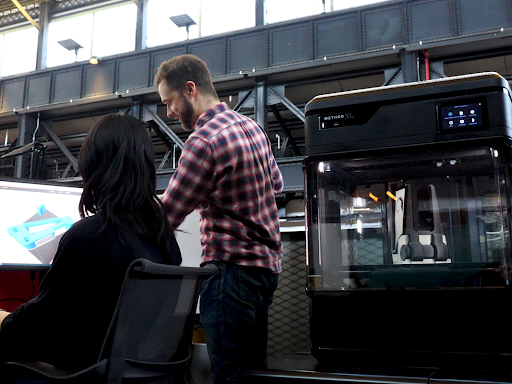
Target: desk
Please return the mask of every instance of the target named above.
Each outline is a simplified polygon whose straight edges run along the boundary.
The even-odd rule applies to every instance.
[[[38,264],[34,265],[20,264],[0,264],[0,271],[28,271],[41,272],[39,271],[46,272],[50,268],[50,264]]]
[[[501,370],[494,370],[476,369],[469,365],[465,367],[452,368],[422,367],[381,367],[369,365],[363,368],[326,366],[318,363],[312,356],[287,356],[277,357],[269,357],[269,366],[267,370],[250,371],[245,374],[242,380],[243,384],[281,384],[285,383],[294,384],[306,384],[311,383],[318,384],[343,382],[354,384],[445,384],[493,384],[512,383],[512,367]]]
[[[376,367],[369,366],[362,368],[335,366],[331,365],[329,366],[318,363],[316,359],[310,355],[291,355],[287,356],[278,356],[268,357],[268,370],[255,370],[246,372],[242,381],[245,384],[268,384],[287,383],[300,384],[313,383],[317,384],[345,382],[346,383],[377,383],[381,384],[392,383],[429,384],[429,378],[437,372],[438,368],[408,367]]]

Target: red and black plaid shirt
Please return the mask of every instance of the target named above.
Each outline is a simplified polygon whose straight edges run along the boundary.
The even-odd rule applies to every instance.
[[[197,121],[193,131],[185,143],[176,171],[162,197],[171,224],[177,229],[188,214],[197,208],[200,213],[200,226],[203,263],[213,260],[222,260],[240,265],[265,268],[277,273],[281,271],[282,246],[280,238],[278,213],[275,201],[275,194],[283,190],[283,180],[272,153],[268,138],[261,128],[251,119],[229,109],[227,103],[220,103],[204,112]]]

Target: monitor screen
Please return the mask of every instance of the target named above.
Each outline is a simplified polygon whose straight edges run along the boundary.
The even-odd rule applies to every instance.
[[[24,266],[51,265],[62,235],[80,218],[78,209],[82,188],[20,181],[0,181],[0,266]]]

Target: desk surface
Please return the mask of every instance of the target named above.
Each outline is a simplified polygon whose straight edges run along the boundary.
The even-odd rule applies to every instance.
[[[366,366],[361,368],[339,365],[327,365],[320,363],[311,355],[288,355],[284,356],[270,356],[268,360],[268,370],[255,370],[246,372],[243,383],[248,384],[264,383],[268,384],[287,383],[301,384],[310,383],[338,383],[336,382],[382,384],[391,383],[406,384],[452,384],[456,383],[475,384],[512,383],[512,366],[504,370],[494,370],[476,369],[471,366],[452,368],[397,366],[379,366],[377,362],[371,362]]]
[[[46,271],[50,268],[50,264],[0,264],[0,270],[15,271]]]

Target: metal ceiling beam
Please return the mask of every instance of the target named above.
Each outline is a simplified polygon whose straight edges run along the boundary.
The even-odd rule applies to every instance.
[[[126,95],[147,95],[156,93],[152,81],[156,69],[154,64],[181,53],[194,52],[206,62],[211,70],[214,83],[217,88],[232,91],[243,88],[250,89],[260,78],[265,78],[268,85],[317,80],[322,77],[350,73],[354,75],[378,68],[393,68],[402,65],[401,59],[405,59],[407,78],[414,78],[414,55],[406,54],[413,49],[423,49],[431,44],[430,59],[443,60],[435,55],[441,47],[445,53],[462,41],[465,50],[458,53],[461,58],[465,52],[511,47],[507,39],[512,39],[512,20],[508,21],[499,32],[484,34],[470,24],[460,24],[461,12],[468,12],[466,2],[461,2],[455,9],[458,17],[440,11],[428,6],[432,1],[403,0],[383,3],[348,11],[332,12],[294,21],[259,26],[251,30],[237,31],[219,36],[211,36],[104,58],[101,68],[92,69],[79,63],[67,66],[65,74],[62,68],[47,70],[45,78],[42,73],[33,73],[10,77],[8,81],[2,81],[0,114],[23,113],[48,109],[58,104],[64,110],[67,105],[74,107],[77,102],[86,104]],[[391,15],[405,22],[389,25],[392,41],[381,37],[388,34],[375,34],[370,20],[387,20]],[[412,10],[443,21],[441,30],[429,28],[411,17]],[[491,29],[494,24],[504,22],[490,18],[478,28]],[[255,45],[262,54],[247,56],[245,47]],[[507,0],[496,0],[495,14],[506,8]],[[81,0],[93,7],[108,3],[97,0]],[[59,4],[59,10],[52,9],[52,16],[59,14],[62,3],[77,2],[74,0],[61,0]],[[435,0],[435,4],[448,5],[452,0]],[[298,48],[290,51],[285,48],[290,44]],[[474,47],[469,43],[474,40],[481,45]],[[342,42],[338,39],[340,34],[345,36]],[[137,0],[138,5],[147,0]],[[39,10],[34,8],[33,17]],[[402,50],[402,57],[396,55]]]
[[[253,94],[253,90],[249,90],[245,95],[238,103],[233,109],[234,111],[239,112],[240,110]],[[239,95],[240,97],[240,92]]]
[[[157,169],[159,171],[163,169],[169,157],[172,152],[171,150],[167,150],[160,164]]]
[[[164,134],[155,120],[149,120],[148,122],[149,128],[154,130],[157,135],[162,141],[169,151],[173,149],[175,144],[171,143],[171,142],[166,134]]]
[[[184,143],[167,125],[157,114],[157,113],[147,106],[144,106],[144,111],[149,114],[163,132],[169,136],[176,145],[178,145],[182,150],[184,146]]]
[[[38,128],[38,118],[33,114],[25,114],[23,115],[18,115],[18,145],[25,149],[30,148],[32,151],[35,147],[35,140]],[[26,153],[17,157],[15,163],[15,177],[20,178],[30,178],[31,168],[31,155]],[[20,148],[21,153],[26,152]]]
[[[267,110],[268,102],[267,86],[265,81],[257,81],[255,88],[254,113],[256,122],[261,126],[266,133],[268,129],[268,114]]]
[[[136,4],[137,8],[136,36],[136,42],[135,49],[137,50],[146,49],[147,47],[146,43],[147,37],[147,31],[148,9],[148,0],[131,0]]]
[[[255,25],[257,26],[261,26],[266,24],[266,1],[264,0],[256,0],[255,3]]]
[[[300,151],[291,134],[279,112],[276,106],[274,105],[269,106],[269,107],[286,136],[286,137],[290,143],[290,144],[293,149],[295,156],[299,156],[301,155]],[[283,146],[283,154],[286,147],[284,144]]]
[[[13,3],[17,8],[32,25],[38,29],[39,33],[42,33],[42,29],[40,25],[32,19],[32,18],[19,2],[18,0],[12,0]]]
[[[54,132],[52,128],[48,126],[41,121],[41,125],[45,128],[48,134],[52,140],[63,153],[68,160],[72,165],[76,172],[79,172],[77,160]]]
[[[67,176],[72,166],[72,165],[71,161],[66,167],[62,175],[62,178],[67,178]]]
[[[273,87],[269,87],[269,89],[285,106],[303,122],[305,122],[305,113],[298,108],[289,100],[283,95]]]
[[[404,83],[415,82],[419,80],[419,68],[418,55],[418,51],[413,51],[401,50],[401,70]]]
[[[40,8],[39,13],[40,32],[38,38],[37,52],[36,63],[36,70],[46,69],[47,54],[48,50],[48,39],[50,19],[50,3],[45,1],[45,2],[40,3],[39,8]]]

